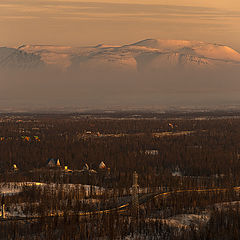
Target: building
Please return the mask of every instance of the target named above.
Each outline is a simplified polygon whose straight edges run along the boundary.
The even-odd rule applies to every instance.
[[[154,149],[153,149],[151,150],[145,150],[145,154],[148,155],[154,155],[152,156],[157,155],[159,154],[159,151]]]
[[[13,164],[13,168],[12,168],[14,172],[17,172],[19,170],[16,164]]]
[[[59,159],[50,158],[49,160],[48,158],[47,165],[49,167],[60,167],[61,166],[60,161]]]
[[[87,174],[85,173],[89,174],[93,173],[97,173],[95,170],[91,169],[90,168],[88,164],[86,162],[81,170],[77,170],[77,172],[75,169],[75,172],[82,173],[83,174]]]
[[[102,161],[99,165],[99,169],[104,170],[106,169],[106,166],[104,162]]]
[[[87,171],[89,170],[89,167],[87,163],[85,163],[82,169],[82,170]]]
[[[74,171],[70,169],[69,170],[68,166],[64,166],[64,172],[67,173],[72,173]]]

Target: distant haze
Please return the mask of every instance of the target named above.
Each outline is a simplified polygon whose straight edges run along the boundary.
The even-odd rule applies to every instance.
[[[135,108],[156,109],[167,108],[171,106],[198,106],[206,107],[223,105],[227,106],[240,104],[240,54],[228,46],[207,43],[199,41],[190,41],[150,39],[146,39],[141,41],[124,45],[100,45],[84,47],[59,46],[49,45],[24,45],[19,48],[0,48],[0,110],[30,110],[49,109],[82,110],[87,108],[96,109]]]

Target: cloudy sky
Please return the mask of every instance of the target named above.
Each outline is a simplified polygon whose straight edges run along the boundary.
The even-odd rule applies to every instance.
[[[102,43],[122,44],[136,41],[148,38],[173,39],[199,40],[230,45],[240,52],[240,0],[234,0],[136,0],[94,0],[92,1],[82,0],[0,0],[0,45],[15,46],[23,44],[43,44],[76,45],[81,46]]]

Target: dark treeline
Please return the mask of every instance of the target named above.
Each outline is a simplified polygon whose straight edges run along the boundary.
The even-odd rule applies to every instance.
[[[0,239],[126,239],[146,239],[146,235],[150,239],[176,240],[201,239],[239,239],[239,207],[216,209],[216,203],[239,201],[239,194],[232,188],[240,185],[240,119],[236,118],[219,119],[177,118],[136,119],[100,118],[73,116],[52,117],[43,115],[40,117],[36,116],[4,118],[0,124],[0,182],[34,181],[52,183],[43,187],[33,186],[23,187],[23,191],[12,196],[5,196],[6,210],[22,207],[23,214],[27,216],[35,215],[41,218],[25,221],[2,221],[0,225]],[[146,192],[157,192],[174,191],[180,189],[201,189],[226,188],[226,191],[174,193],[164,198],[155,198],[140,205],[138,220],[131,216],[131,208],[123,213],[113,212],[109,214],[80,217],[75,213],[108,209],[130,198],[130,188],[132,184],[132,175],[135,170],[139,175],[139,187]],[[204,211],[208,211],[211,219],[205,224],[197,228],[193,226],[187,229],[177,230],[170,227],[161,220],[180,214],[196,214],[201,215]],[[91,191],[88,195],[83,187],[64,190],[66,183],[97,185],[105,190],[100,196]],[[48,158],[59,158],[62,166],[67,165],[73,172],[64,172],[63,168],[50,169],[46,166]],[[95,169],[98,173],[79,173],[86,162],[91,169]],[[103,171],[99,170],[98,165],[102,160],[110,170]],[[18,172],[12,169],[14,163],[18,166]],[[145,150],[157,150],[156,154],[152,154]],[[54,191],[49,185],[55,184]],[[56,216],[47,217],[51,213]]]
[[[229,211],[225,212],[213,212],[210,220],[208,224],[199,230],[194,230],[182,231],[181,234],[175,234],[173,230],[159,222],[154,222],[140,221],[138,228],[141,230],[134,230],[138,227],[132,223],[129,223],[128,218],[123,217],[119,219],[114,215],[104,216],[99,219],[94,218],[92,219],[80,220],[77,218],[60,219],[56,218],[49,220],[43,219],[39,221],[27,222],[29,223],[17,222],[5,223],[1,225],[0,234],[0,239],[12,239],[17,240],[24,239],[28,240],[33,239],[40,240],[51,239],[55,240],[62,239],[68,240],[89,239],[150,239],[173,240],[206,240],[210,239],[225,240],[238,240],[240,236],[239,226],[240,228],[240,218],[239,212],[233,211]]]
[[[62,217],[57,216],[53,217],[43,217],[26,221],[22,220],[1,222],[0,235],[0,239],[64,239],[68,240],[77,239],[161,239],[166,240],[219,239],[217,240],[226,239],[232,240],[239,239],[240,233],[240,210],[239,205],[232,207],[218,209],[212,204],[222,198],[229,201],[234,199],[233,195],[229,198],[229,194],[205,195],[205,197],[190,195],[188,199],[181,196],[175,196],[170,203],[164,202],[161,206],[152,208],[148,203],[140,208],[139,219],[132,218],[127,212],[121,215],[116,212],[105,215],[91,215],[87,217],[79,217],[76,215],[70,216],[66,214]],[[191,225],[187,228],[170,227],[160,219],[171,216],[173,214],[184,212],[185,214],[190,213],[201,214],[201,209],[205,204],[203,202],[209,200],[208,208],[209,216],[209,220],[204,224],[197,226]],[[173,203],[174,200],[183,201],[182,206]],[[189,203],[195,203],[195,206],[190,206]],[[201,207],[197,207],[198,203]]]
[[[12,178],[8,173],[13,164],[17,165],[22,174],[26,177],[23,173],[32,170],[46,167],[47,161],[51,157],[60,159],[62,165],[66,165],[71,169],[81,169],[86,162],[93,169],[98,169],[98,165],[102,160],[111,170],[111,174],[117,181],[119,186],[130,186],[132,181],[132,173],[135,169],[140,176],[139,178],[141,186],[156,186],[178,182],[171,175],[177,167],[184,176],[194,177],[199,176],[206,177],[198,180],[198,184],[206,184],[207,177],[219,176],[210,184],[221,185],[238,185],[240,165],[238,150],[240,153],[240,119],[190,120],[186,119],[174,120],[162,120],[154,119],[130,120],[79,118],[57,119],[32,119],[28,121],[18,122],[13,120],[0,123],[0,135],[5,139],[0,142],[0,168],[2,181]],[[152,135],[152,133],[172,132],[173,136],[157,137]],[[160,152],[156,155],[150,155],[144,154],[145,150],[155,149]],[[185,184],[191,186],[197,180],[184,178]],[[191,134],[174,136],[174,134],[183,131],[192,131]],[[31,141],[22,140],[22,136],[31,136]],[[38,135],[41,141],[35,141],[32,136]],[[174,125],[173,129],[168,126],[170,122]],[[108,134],[126,134],[114,136]],[[75,181],[73,177],[69,177],[70,181]],[[16,174],[13,179],[17,179]],[[19,172],[19,181],[21,177]]]

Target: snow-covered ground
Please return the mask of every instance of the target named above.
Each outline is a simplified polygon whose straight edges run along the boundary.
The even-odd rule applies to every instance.
[[[162,219],[161,222],[171,227],[177,228],[180,229],[190,229],[188,228],[193,227],[196,229],[200,228],[198,227],[205,224],[210,220],[210,213],[206,211],[200,214],[182,214],[171,217],[166,219]]]
[[[31,65],[31,67],[44,65],[53,66],[65,70],[70,68],[93,69],[98,68],[105,69],[114,69],[132,71],[138,71],[160,69],[171,66],[180,66],[190,68],[194,67],[201,68],[212,68],[224,64],[240,64],[240,54],[228,46],[224,46],[219,44],[213,44],[197,41],[169,40],[151,39],[147,39],[139,42],[123,46],[101,45],[86,47],[78,47],[45,45],[23,45],[17,49],[9,48],[0,48],[0,66],[24,66]]]
[[[88,133],[78,134],[76,138],[79,140],[80,139],[91,138],[96,137],[94,138],[107,137],[112,137],[119,138],[129,136],[144,136],[145,133],[121,133],[117,134],[109,133],[96,133],[92,132],[94,133]],[[181,136],[194,134],[197,131],[180,131],[176,132],[158,132],[152,133],[152,136],[156,138],[160,138],[170,136]]]
[[[240,208],[240,201],[235,201],[231,202],[224,202],[215,204],[214,206],[216,209],[222,211],[220,210],[225,210],[232,209],[232,210]]]
[[[0,183],[0,194],[3,195],[12,195],[20,193],[23,189],[24,186],[34,186],[32,185],[39,186],[44,185],[43,183],[33,182],[9,182],[5,183]]]
[[[10,182],[6,183],[0,183],[0,194],[3,195],[12,195],[20,193],[23,189],[23,187],[29,187],[33,186],[44,187],[49,187],[49,189],[53,190],[57,190],[62,189],[62,190],[67,192],[73,190],[84,190],[86,196],[90,196],[91,192],[92,193],[96,195],[101,195],[104,191],[106,189],[95,186],[78,184],[56,184],[52,183],[46,184],[48,183],[32,182]]]
[[[100,195],[106,190],[103,188],[99,188],[101,187],[96,186],[77,184],[59,184],[49,183],[51,184],[36,182],[9,182],[7,183],[0,183],[0,195],[8,196],[10,195],[14,195],[19,193],[22,192],[25,187],[30,187],[34,186],[42,188],[48,187],[46,188],[50,190],[50,192],[65,191],[63,192],[78,191],[84,191],[85,195],[85,197],[90,197],[92,193],[95,197],[96,195]],[[5,209],[5,215],[7,218],[10,217],[37,217],[40,215],[31,211],[30,215],[27,214],[29,214],[27,210],[30,207],[36,207],[38,206],[34,206],[39,204],[39,202],[36,202],[32,203],[19,203],[8,205]],[[86,204],[99,204],[100,199],[88,198],[87,199],[83,199],[79,202]],[[63,213],[60,211],[57,212],[60,216]],[[1,211],[0,213],[0,218],[1,216]],[[56,211],[53,213],[56,214]]]

